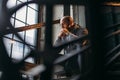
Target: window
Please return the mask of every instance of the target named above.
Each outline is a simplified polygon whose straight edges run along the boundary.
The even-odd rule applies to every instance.
[[[12,15],[11,20],[12,25],[16,28],[30,25],[35,24],[37,23],[38,19],[37,20],[38,14],[38,5],[34,4],[28,4],[30,5],[26,5],[20,9],[15,13]],[[14,35],[16,34],[8,34],[4,36],[4,42],[9,55],[11,58],[19,60],[25,57],[30,50],[27,45],[26,45],[20,40]],[[23,38],[23,40],[30,44],[31,47],[35,48],[35,43],[36,39],[35,34],[36,36],[36,29],[31,29],[33,30],[29,30],[20,32],[17,33]],[[29,0],[13,0],[15,1],[9,0],[7,4],[7,8],[8,7],[10,8],[18,5],[28,1]],[[34,60],[33,58],[30,58],[25,61],[32,62],[33,64]]]

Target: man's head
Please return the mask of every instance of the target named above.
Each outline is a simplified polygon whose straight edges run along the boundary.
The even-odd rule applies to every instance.
[[[69,16],[65,16],[61,18],[60,23],[62,26],[62,28],[68,28],[74,24],[73,18]]]

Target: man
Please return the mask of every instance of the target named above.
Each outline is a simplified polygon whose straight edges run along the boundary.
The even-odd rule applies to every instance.
[[[58,39],[56,40],[55,45],[58,45],[64,43],[68,41],[70,41],[76,38],[81,37],[84,35],[87,35],[88,33],[87,29],[85,28],[81,28],[81,26],[77,25],[79,24],[74,23],[74,21],[72,17],[68,16],[63,16],[65,17],[61,18],[60,23],[62,27],[62,28],[58,36]],[[70,76],[74,74],[79,74],[80,72],[80,68],[79,70],[80,66],[78,60],[80,61],[80,55],[78,56],[76,56],[67,61],[65,65],[65,69],[68,77],[69,76]],[[73,44],[71,44],[64,48],[64,54],[70,54],[71,52],[77,50],[75,49],[79,49],[84,46],[88,43],[88,40],[84,40]]]

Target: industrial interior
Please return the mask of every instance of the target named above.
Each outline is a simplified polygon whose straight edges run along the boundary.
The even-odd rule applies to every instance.
[[[99,1],[89,0],[13,0],[0,0],[0,80],[104,80],[102,79],[109,80],[120,80],[120,20],[120,2],[116,1],[98,0]],[[88,31],[88,35],[83,36],[65,43],[58,45],[54,45],[55,42],[61,29],[60,20],[64,16],[71,16],[75,23],[79,24],[82,28],[86,28]],[[76,76],[74,73],[69,76],[68,77],[65,68],[65,63],[68,61],[72,61],[77,56],[81,57],[78,61],[79,67],[80,72]],[[77,50],[72,51],[71,54],[65,54],[64,48],[69,45],[79,42],[85,39],[89,40],[89,44]],[[72,67],[73,71],[76,67]],[[74,62],[73,65],[77,65]]]

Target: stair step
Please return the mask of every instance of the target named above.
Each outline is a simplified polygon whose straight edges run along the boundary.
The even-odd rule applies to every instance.
[[[107,71],[105,75],[105,79],[108,80],[120,80],[120,71]]]
[[[120,62],[116,62],[118,63],[115,63],[111,66],[109,70],[115,71],[118,70],[120,71]]]
[[[107,71],[106,74],[112,76],[119,76],[120,78],[120,71]]]

